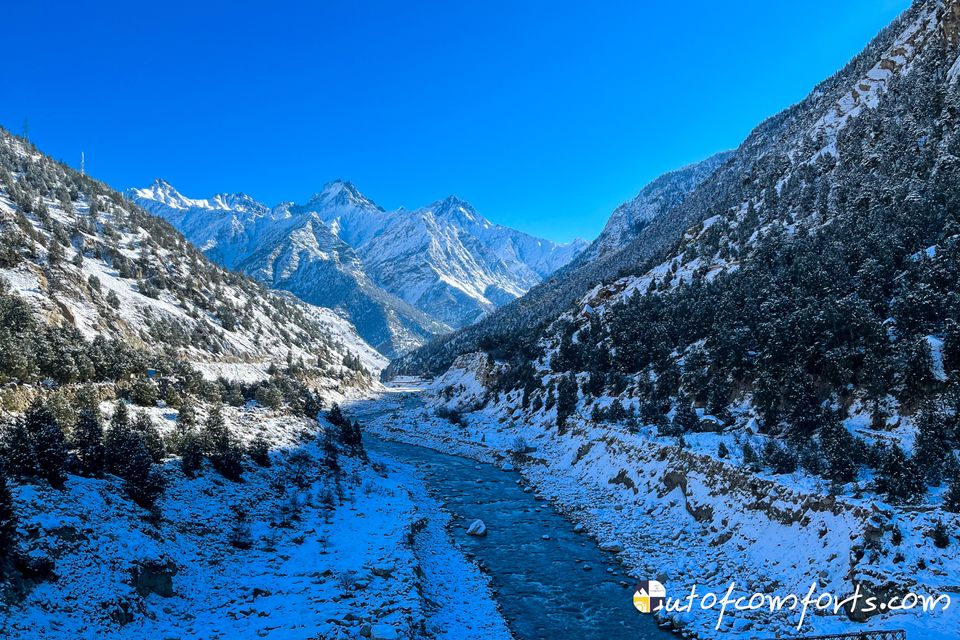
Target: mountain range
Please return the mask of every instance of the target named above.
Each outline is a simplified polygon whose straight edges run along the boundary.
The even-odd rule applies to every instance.
[[[387,211],[359,192],[351,182],[333,180],[304,204],[282,203],[271,208],[243,194],[220,194],[208,199],[187,198],[162,179],[145,188],[129,190],[128,196],[150,212],[164,218],[180,230],[209,257],[227,268],[244,272],[275,288],[289,291],[309,303],[342,311],[369,343],[389,357],[404,353],[436,337],[474,322],[521,295],[573,259],[587,246],[583,240],[561,245],[492,223],[480,215],[470,204],[452,196],[418,209]]]
[[[323,385],[345,388],[357,369],[374,373],[386,364],[386,359],[367,344],[347,321],[327,309],[305,303],[286,292],[270,290],[251,278],[225,270],[210,261],[168,223],[147,213],[112,189],[42,155],[27,142],[0,129],[0,279],[3,292],[21,296],[37,316],[75,337],[115,340],[146,352],[189,363],[209,378],[256,380],[265,377],[269,368],[302,358],[321,372]],[[90,354],[78,352],[57,355],[58,366],[78,377],[88,368]],[[8,361],[29,360],[10,347]],[[369,372],[357,379],[359,386],[369,386]],[[24,328],[18,325],[7,330],[13,333]]]

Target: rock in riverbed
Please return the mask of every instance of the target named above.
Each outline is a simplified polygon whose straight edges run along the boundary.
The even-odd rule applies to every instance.
[[[467,534],[469,535],[481,537],[487,535],[487,528],[485,524],[482,520],[478,519],[472,522],[469,526],[467,530]]]
[[[371,631],[370,640],[399,640],[400,636],[395,628],[389,625],[383,624],[377,624],[372,626]]]

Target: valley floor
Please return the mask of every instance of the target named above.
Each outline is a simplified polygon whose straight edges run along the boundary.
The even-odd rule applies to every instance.
[[[936,548],[929,536],[932,514],[830,495],[806,488],[802,479],[756,476],[694,451],[578,421],[563,435],[551,425],[526,422],[507,405],[496,405],[465,415],[463,426],[437,417],[431,409],[444,402],[423,385],[410,381],[398,384],[378,400],[361,402],[349,409],[375,434],[505,466],[517,465],[527,481],[576,522],[582,524],[604,547],[623,548],[619,555],[633,579],[658,579],[666,585],[670,598],[684,598],[693,586],[722,596],[733,580],[736,596],[758,593],[804,597],[815,583],[814,599],[829,592],[841,599],[850,595],[852,584],[860,583],[867,593],[885,597],[908,590],[923,595],[949,595],[953,603],[947,611],[925,612],[918,610],[873,616],[861,624],[850,621],[845,613],[819,612],[810,604],[799,632],[800,610],[727,612],[717,630],[718,609],[663,615],[684,632],[704,638],[725,637],[748,638],[795,637],[799,634],[849,633],[871,629],[906,629],[910,639],[954,638],[960,622],[957,612],[960,566],[955,543],[946,549]],[[521,440],[528,453],[520,458],[511,454]]]

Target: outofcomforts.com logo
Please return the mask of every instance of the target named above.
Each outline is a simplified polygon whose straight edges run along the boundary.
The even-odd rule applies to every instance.
[[[666,600],[666,591],[664,585],[657,581],[653,580],[639,582],[635,590],[633,597],[633,605],[642,613],[652,613],[662,608]]]
[[[737,595],[736,582],[730,582],[725,592],[700,591],[697,585],[692,586],[688,595],[680,598],[667,598],[664,585],[657,581],[639,581],[633,596],[633,604],[641,613],[650,614],[661,610],[667,613],[689,613],[696,610],[707,611],[718,610],[715,629],[720,630],[725,616],[732,612],[765,610],[773,613],[785,610],[800,612],[796,630],[802,630],[804,621],[810,611],[827,612],[835,616],[853,611],[863,614],[875,613],[893,613],[912,610],[917,610],[930,614],[947,611],[952,603],[949,594],[918,594],[910,592],[892,595],[885,600],[863,591],[858,583],[852,594],[843,596],[826,591],[818,593],[818,582],[813,582],[805,595],[756,593]]]

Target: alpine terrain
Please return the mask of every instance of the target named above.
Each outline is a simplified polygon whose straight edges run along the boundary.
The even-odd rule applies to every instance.
[[[311,304],[341,310],[356,326],[361,335],[383,353],[391,356],[404,353],[439,335],[470,324],[519,296],[574,258],[586,245],[580,241],[561,246],[487,221],[467,203],[452,197],[415,210],[386,211],[361,193],[349,182],[334,180],[303,205],[284,203],[270,208],[242,194],[221,194],[209,199],[187,199],[166,182],[158,180],[148,188],[131,190],[128,195],[145,209],[170,221],[213,260],[228,268],[244,272],[273,287],[289,291]]]
[[[150,215],[107,186],[46,157],[24,139],[0,130],[0,493],[0,635],[5,638],[261,637],[269,633],[292,637],[424,637],[426,629],[471,628],[480,638],[510,638],[483,575],[450,544],[445,528],[449,519],[407,467],[371,461],[362,441],[360,424],[345,417],[338,403],[379,389],[375,375],[387,362],[340,316],[215,265],[165,221]],[[371,601],[361,596],[368,588],[392,597]],[[469,609],[450,604],[471,601]]]
[[[474,7],[413,12],[378,7],[368,23],[343,5],[257,11],[256,38],[238,37],[244,6],[216,12],[217,31],[199,19],[161,21],[131,5],[102,22],[148,33],[157,77],[178,77],[182,92],[108,92],[102,83],[141,38],[98,39],[100,23],[59,25],[67,9],[44,16],[44,45],[17,59],[5,108],[30,110],[39,131],[0,132],[0,637],[12,639],[536,640],[566,635],[577,640],[829,638],[953,640],[960,622],[960,0],[915,0],[852,59],[799,102],[758,124],[735,150],[699,148],[704,160],[664,174],[613,211],[594,241],[559,244],[495,224],[455,195],[412,209],[387,210],[341,179],[302,202],[268,205],[242,193],[190,198],[164,180],[120,193],[88,173],[141,185],[167,157],[198,185],[244,169],[229,148],[276,168],[263,188],[288,193],[295,176],[320,174],[339,162],[406,188],[411,176],[492,175],[513,170],[499,142],[513,139],[531,173],[489,182],[505,194],[585,167],[593,145],[610,144],[604,159],[632,172],[664,150],[608,143],[626,125],[600,111],[625,108],[622,60],[636,52],[615,31],[673,24],[681,35],[696,27],[661,3],[588,10],[604,41],[573,19],[582,8],[567,5],[555,21],[524,11],[544,32],[533,39],[520,16]],[[44,88],[74,86],[47,54],[83,31],[85,82],[97,89],[96,113],[64,90],[67,120]],[[667,126],[639,107],[629,114],[643,135],[660,126],[672,145],[707,144],[681,108]],[[822,11],[830,29],[791,41],[807,65],[806,43],[829,49],[854,32],[848,15]],[[207,94],[211,67],[220,86],[243,86],[251,100],[230,102],[230,114]],[[581,210],[583,189],[535,193],[552,215],[556,197]],[[159,130],[170,136],[148,148],[116,149],[114,130],[139,141]],[[753,16],[724,9],[708,14],[715,34]],[[440,101],[430,78],[455,80],[471,91]],[[19,3],[6,37],[17,43],[31,5]],[[321,38],[293,37],[330,16],[343,17]],[[690,103],[691,89],[676,84],[656,107]],[[571,51],[584,69],[565,68],[571,26],[584,45]],[[673,53],[648,62],[671,72],[688,58]],[[78,171],[44,152],[78,149]],[[779,62],[769,66],[792,92],[798,81]],[[867,13],[880,24],[905,2]],[[772,45],[734,41],[746,53]]]
[[[740,612],[723,620],[722,631],[765,638],[784,633],[906,628],[911,638],[951,637],[959,626],[955,611],[889,613],[876,604],[909,593],[931,598],[957,597],[960,491],[960,217],[960,4],[955,0],[918,1],[837,74],[819,84],[805,100],[760,124],[736,151],[713,159],[678,185],[678,193],[645,206],[626,205],[617,211],[605,233],[582,257],[518,300],[479,323],[395,360],[385,374],[436,376],[426,396],[437,417],[408,431],[403,420],[385,420],[378,429],[402,438],[520,460],[538,490],[555,499],[600,539],[614,541],[637,576],[661,579],[670,594],[688,594],[695,584],[721,594],[733,580],[738,594],[830,592],[844,599],[857,593],[870,597],[801,618],[798,610]],[[660,612],[661,619],[697,635],[715,638],[716,615],[694,610]]]

